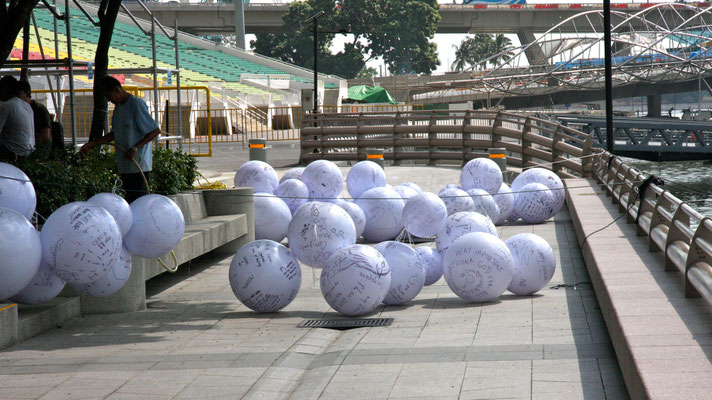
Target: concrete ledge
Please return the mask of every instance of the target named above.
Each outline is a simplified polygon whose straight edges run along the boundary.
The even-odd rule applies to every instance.
[[[18,321],[17,304],[13,303],[4,303],[0,302],[0,349],[8,346],[17,342],[18,328]]]
[[[587,235],[591,235],[582,248],[582,253],[630,395],[633,399],[662,398],[707,398],[712,389],[712,309],[700,298],[685,298],[682,277],[677,271],[665,272],[661,253],[649,253],[647,238],[636,236],[636,225],[626,223],[625,216],[600,232],[594,233],[621,215],[616,204],[612,204],[598,184],[589,179],[566,179],[567,201],[579,243],[582,244]]]

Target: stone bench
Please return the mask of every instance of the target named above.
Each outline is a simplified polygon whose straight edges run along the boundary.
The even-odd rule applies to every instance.
[[[185,234],[174,250],[179,266],[211,251],[227,254],[233,254],[243,245],[254,240],[254,225],[252,188],[238,188],[227,190],[210,190],[178,194],[169,197],[176,202],[183,213],[186,224]],[[112,313],[136,311],[144,309],[146,305],[146,281],[167,271],[154,259],[146,259],[132,255],[132,273],[126,285],[114,295],[105,297],[95,297],[81,296],[68,286],[56,299],[41,305],[30,306],[0,303],[0,348],[11,345],[50,329],[65,320],[84,314]],[[169,265],[173,263],[169,254],[162,258]]]

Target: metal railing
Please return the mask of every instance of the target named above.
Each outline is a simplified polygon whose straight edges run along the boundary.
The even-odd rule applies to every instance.
[[[488,148],[504,148],[511,153],[506,157],[509,165],[522,168],[542,166],[550,168],[562,177],[589,176],[591,169],[592,136],[553,122],[526,115],[494,111],[402,111],[305,115],[301,135],[301,162],[308,162],[315,159],[344,160],[356,161],[366,159],[367,150],[384,149],[384,158],[392,160],[395,165],[403,161],[426,162],[432,165],[444,161],[465,163],[473,158],[485,156]]]
[[[650,252],[661,252],[664,257],[666,271],[678,271],[683,274],[685,297],[704,297],[707,302],[712,304],[712,219],[704,216],[666,190],[654,184],[650,185],[641,198],[637,188],[647,176],[616,157],[612,159],[610,153],[604,152],[594,158],[594,176],[604,187],[614,202],[619,204],[619,211],[625,213],[628,223],[636,223],[636,229],[639,236],[647,236]]]

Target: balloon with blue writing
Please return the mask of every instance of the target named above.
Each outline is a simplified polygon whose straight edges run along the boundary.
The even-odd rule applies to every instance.
[[[367,190],[376,187],[386,187],[386,176],[382,167],[371,161],[362,161],[355,164],[348,172],[346,180],[348,192],[354,199],[359,197]]]
[[[512,191],[516,192],[521,190],[526,184],[533,183],[538,183],[542,184],[551,190],[555,200],[555,206],[549,218],[555,215],[563,207],[565,200],[565,189],[563,183],[556,173],[544,168],[531,168],[520,174],[512,183]]]
[[[438,196],[442,199],[446,206],[449,215],[451,215],[460,212],[472,211],[474,207],[474,203],[471,197],[468,193],[460,189],[454,188],[448,188],[441,191]]]
[[[310,196],[313,200],[322,201],[337,198],[341,193],[343,186],[343,176],[338,166],[333,162],[326,160],[317,160],[308,164],[303,173],[301,179],[307,186],[310,192]]]
[[[234,178],[234,184],[236,188],[243,187],[252,187],[254,193],[261,192],[273,194],[279,184],[278,175],[271,165],[261,161],[254,160],[246,162],[238,168]]]
[[[547,285],[552,278],[556,269],[556,258],[552,248],[546,240],[537,235],[529,233],[523,233],[512,236],[505,241],[513,257],[514,263],[514,271],[513,278],[508,288],[509,291],[518,295],[530,295],[536,293]]]
[[[358,239],[363,233],[365,229],[366,223],[366,218],[365,214],[358,205],[354,202],[347,201],[342,199],[338,199],[334,204],[338,205],[348,213],[354,223],[356,230],[356,238]]]
[[[506,244],[496,236],[481,232],[477,232],[464,235],[456,240],[445,253],[443,265],[443,275],[448,285],[457,296],[469,302],[485,302],[495,300],[506,290],[512,279],[514,271],[514,262],[511,254]]]
[[[463,189],[460,185],[454,184],[448,184],[444,187],[439,190],[438,195],[439,197],[444,191],[455,188],[456,189],[463,190]]]
[[[366,239],[372,242],[379,242],[395,238],[403,229],[402,218],[402,213],[405,205],[398,194],[393,189],[385,187],[375,187],[364,192],[360,198],[356,200],[356,204],[363,210],[366,216],[366,226],[363,235]]]
[[[289,225],[292,219],[292,215],[290,210],[286,203],[276,196],[266,193],[256,193],[253,198],[254,206],[255,239],[266,239],[280,242],[286,237]]]
[[[491,194],[495,194],[499,189],[503,180],[502,172],[497,164],[493,161],[487,158],[476,158],[469,161],[463,168],[461,172],[460,179],[461,186],[466,190],[476,188],[485,190]]]
[[[131,253],[123,246],[120,256],[113,268],[106,275],[91,283],[82,285],[70,284],[71,287],[81,294],[86,296],[103,297],[113,295],[126,285],[130,277],[132,269]]]
[[[286,180],[290,179],[294,179],[301,180],[301,177],[305,168],[303,167],[298,167],[296,168],[292,168],[285,173],[282,177],[279,182],[280,184]]]
[[[391,282],[389,290],[383,302],[388,305],[399,305],[404,304],[416,297],[423,287],[425,278],[425,271],[418,253],[410,246],[400,242],[390,241],[386,241],[375,245],[374,248],[380,252],[386,260],[389,266],[391,273]]]
[[[474,232],[482,232],[498,236],[496,228],[489,218],[479,213],[473,212],[461,212],[449,216],[443,229],[436,235],[436,246],[439,251],[445,252],[452,243],[458,238],[466,234]]]
[[[40,233],[42,244],[42,258],[48,263],[51,270],[61,279],[68,283],[84,284],[95,281],[107,273],[114,265],[120,255],[122,242],[120,229],[114,218],[104,208],[88,202],[74,202],[65,205],[54,211],[46,221]]]
[[[31,220],[35,211],[37,200],[34,188],[27,175],[20,169],[10,164],[0,162],[0,207],[8,208],[16,211],[25,217],[26,219]]]
[[[323,268],[329,259],[337,250],[354,244],[356,240],[356,229],[352,219],[346,211],[337,205],[323,202],[310,202],[299,208],[289,225],[287,234],[290,250],[302,263],[315,268]]]
[[[489,217],[493,222],[499,220],[499,216],[500,212],[498,207],[493,198],[488,192],[483,189],[479,189],[475,188],[467,191],[468,194],[472,197],[474,205],[473,210],[482,214]]]
[[[399,185],[395,186],[391,188],[398,193],[401,199],[405,202],[406,202],[410,199],[418,194],[419,192],[407,186]]]
[[[108,211],[113,216],[117,223],[121,232],[123,238],[130,229],[133,221],[133,216],[128,202],[118,195],[111,193],[98,193],[88,199],[88,202],[93,203],[102,207]]]
[[[442,276],[442,264],[443,260],[440,252],[428,246],[422,246],[414,248],[420,257],[425,270],[425,277],[424,286],[428,286],[437,282]]]
[[[426,192],[422,192],[408,200],[403,210],[402,218],[405,229],[412,235],[425,238],[433,236],[442,230],[447,222],[448,212],[445,204],[439,197],[432,193]]]
[[[289,179],[284,181],[280,184],[275,192],[275,195],[282,199],[289,208],[291,213],[294,214],[299,207],[309,201],[309,191],[306,185],[298,179]]]
[[[320,287],[323,297],[332,308],[342,314],[350,316],[358,316],[366,314],[374,310],[385,298],[390,288],[391,280],[391,273],[387,262],[380,252],[372,247],[364,245],[354,245],[337,250],[328,261],[321,273],[320,282]]]
[[[297,296],[301,283],[301,271],[299,262],[289,249],[278,243],[270,240],[256,240],[245,245],[235,254],[230,265],[229,274],[229,281],[233,292],[239,301],[252,310],[261,313],[269,313],[278,311],[289,305]]]
[[[498,192],[493,197],[496,204],[500,213],[499,218],[495,221],[495,225],[500,225],[504,223],[510,216],[514,207],[514,196],[511,190],[508,185],[503,182]]]
[[[139,198],[130,204],[133,215],[133,223],[131,229],[124,238],[124,244],[132,253],[145,258],[156,258],[167,254],[175,248],[182,238],[185,228],[185,220],[179,207],[169,198],[161,195],[149,194]]]
[[[12,209],[0,207],[0,254],[0,301],[7,299],[15,295],[25,288],[32,280],[39,268],[42,254],[39,234],[24,216]]]
[[[400,185],[401,186],[405,186],[409,187],[419,193],[423,191],[422,190],[420,186],[413,182],[405,182]]]
[[[37,272],[30,282],[24,289],[9,299],[20,304],[31,305],[40,304],[53,299],[62,291],[66,283],[54,274],[50,269],[47,263],[41,262]]]
[[[515,190],[515,198],[514,209],[519,217],[524,221],[531,224],[543,222],[551,217],[556,206],[556,200],[551,190],[545,185],[538,183],[530,183],[525,185],[517,193]]]

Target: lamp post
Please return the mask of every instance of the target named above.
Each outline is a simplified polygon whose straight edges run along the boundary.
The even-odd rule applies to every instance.
[[[612,81],[612,65],[611,32],[611,11],[610,0],[604,0],[603,3],[604,8],[603,12],[604,22],[604,36],[605,70],[605,98],[606,120],[606,141],[607,151],[612,154],[614,150],[613,119]]]
[[[314,61],[313,65],[314,79],[313,77],[314,84],[313,107],[313,114],[318,114],[318,47],[318,19],[326,13],[322,10],[307,20],[306,23],[314,23],[312,28],[314,37],[313,40],[314,47],[313,48],[313,53]]]

